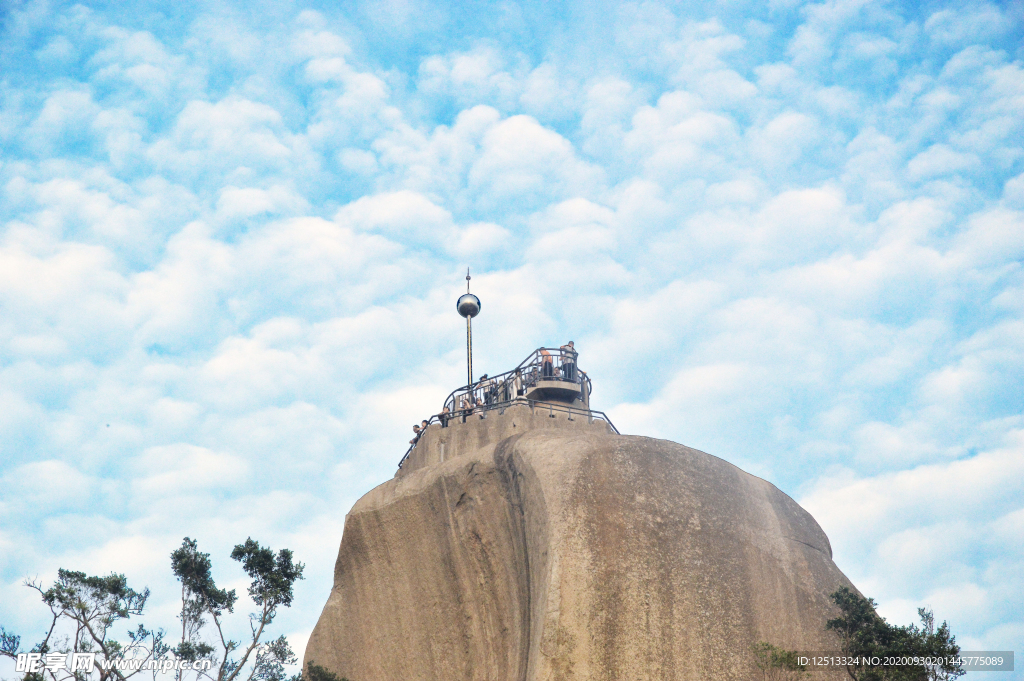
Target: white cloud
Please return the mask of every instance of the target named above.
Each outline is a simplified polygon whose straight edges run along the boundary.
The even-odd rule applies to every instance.
[[[875,477],[822,480],[801,499],[831,537],[836,558],[863,591],[867,587],[882,604],[882,613],[903,624],[915,619],[914,609],[922,603],[934,609],[940,618],[949,619],[954,631],[966,629],[978,632],[972,636],[975,647],[997,649],[1013,643],[1006,633],[984,631],[984,622],[991,621],[994,612],[1020,627],[1019,616],[1010,605],[1024,594],[1024,580],[1001,571],[1002,556],[1019,552],[1005,543],[1005,532],[1019,522],[1021,491],[1020,475],[1024,462],[1020,430],[1009,435],[1003,447],[948,463],[929,464]]]
[[[1005,32],[1010,24],[1007,17],[997,6],[987,3],[979,3],[961,8],[949,8],[938,11],[928,17],[924,24],[924,29],[930,39],[941,43],[958,45],[975,43],[996,37]]]
[[[937,144],[915,156],[908,164],[908,173],[912,179],[919,180],[977,168],[980,164],[979,159],[973,154],[958,152],[942,144]]]
[[[125,309],[138,327],[138,339],[147,345],[154,344],[170,350],[180,351],[197,340],[207,338],[219,332],[217,316],[221,291],[234,275],[234,266],[229,248],[225,244],[210,238],[209,229],[201,223],[191,223],[167,242],[165,259],[155,269],[135,274]]]
[[[577,84],[568,79],[551,63],[542,63],[528,73],[524,81],[519,99],[524,111],[542,119],[558,119],[575,114],[572,99],[566,96],[577,89]]]
[[[212,162],[218,170],[231,172],[240,169],[254,168],[265,170],[297,162],[292,136],[285,129],[281,114],[274,108],[263,103],[235,96],[230,96],[215,103],[197,100],[189,102],[177,117],[172,138],[159,140],[151,146],[147,154],[151,162],[167,171],[189,175]]]
[[[770,169],[785,168],[792,165],[805,157],[810,150],[820,142],[821,135],[817,119],[798,112],[784,112],[765,124],[762,129],[750,131],[753,155]]]
[[[378,231],[397,239],[412,239],[418,241],[438,237],[440,231],[446,229],[451,225],[452,217],[448,211],[438,206],[421,194],[406,190],[361,198],[341,209],[335,219],[343,225],[350,225],[359,230]]]
[[[244,459],[236,455],[213,451],[200,447],[181,444],[177,445],[147,448],[129,464],[132,491],[149,502],[161,496],[203,493],[211,487],[232,487],[246,482],[248,475],[248,466]]]
[[[452,126],[439,125],[428,135],[407,126],[401,126],[379,137],[372,145],[382,166],[397,175],[399,185],[411,190],[443,192],[446,197],[457,197],[463,192],[466,174],[478,154],[482,136],[501,118],[499,112],[488,106],[479,105],[459,112]]]
[[[587,88],[580,126],[586,138],[582,146],[583,151],[593,155],[602,156],[619,152],[632,114],[642,102],[642,96],[635,91],[630,82],[617,78],[604,78],[593,83]]]
[[[147,97],[159,100],[165,99],[178,80],[185,74],[178,73],[185,68],[185,58],[170,55],[165,48],[151,33],[143,31],[131,32],[115,29],[107,29],[108,46],[93,55],[92,61],[96,66],[94,81],[109,86],[127,86],[141,90]]]
[[[654,179],[664,181],[670,177],[689,177],[700,173],[716,177],[722,166],[731,155],[731,149],[738,140],[734,123],[728,117],[704,109],[699,99],[685,92],[672,92],[662,96],[655,107],[644,106],[632,118],[632,130],[626,135],[625,144],[627,151],[640,157],[647,173]]]
[[[958,234],[951,251],[952,257],[962,262],[966,266],[979,266],[1018,262],[1024,257],[1024,212],[995,209],[970,216],[965,230]]]
[[[689,24],[682,29],[682,41],[669,47],[669,51],[681,65],[674,78],[686,87],[700,94],[704,101],[712,106],[730,108],[737,106],[744,107],[758,94],[757,87],[733,69],[727,68],[725,60],[730,54],[740,52],[745,46],[745,40],[738,35],[728,33],[717,18],[706,22]]]
[[[446,248],[454,254],[462,258],[472,260],[485,254],[494,252],[511,246],[512,236],[508,230],[494,223],[474,223],[455,231],[454,235],[445,239]]]
[[[481,142],[481,151],[468,173],[468,186],[484,205],[492,206],[498,202],[514,199],[528,206],[546,200],[593,194],[600,186],[602,173],[598,168],[578,159],[570,142],[556,133],[543,127],[530,116],[516,116],[502,121],[486,131]]]
[[[101,109],[93,100],[90,92],[85,88],[58,90],[48,96],[44,105],[27,131],[27,142],[41,151],[52,153],[66,147],[81,147],[90,144],[90,140],[92,124]]]
[[[479,46],[470,51],[428,57],[419,65],[418,82],[419,89],[428,94],[436,94],[451,97],[462,107],[480,102],[486,102],[504,108],[512,104],[524,89],[522,79],[509,73],[502,54],[490,47]],[[536,103],[544,100],[542,79],[551,77],[542,71],[533,78],[528,97]]]
[[[217,214],[221,219],[247,218],[266,213],[299,212],[309,207],[303,197],[291,189],[280,185],[275,185],[265,189],[228,186],[223,189],[217,201]]]

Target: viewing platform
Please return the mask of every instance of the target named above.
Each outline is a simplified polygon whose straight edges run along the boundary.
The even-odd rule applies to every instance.
[[[491,377],[486,375],[477,383],[457,389],[446,398],[444,405],[452,414],[472,409],[506,403],[522,397],[532,401],[553,401],[572,406],[588,409],[592,384],[587,374],[577,368],[578,353],[564,348],[538,348],[514,369]]]
[[[456,389],[446,398],[442,412],[431,417],[426,428],[422,429],[399,463],[399,476],[409,469],[444,461],[446,451],[452,451],[456,440],[463,444],[459,449],[476,448],[533,428],[557,426],[619,433],[604,412],[590,410],[591,379],[577,366],[578,353],[569,346],[558,348],[538,348],[515,368],[492,377],[485,375],[476,383]]]

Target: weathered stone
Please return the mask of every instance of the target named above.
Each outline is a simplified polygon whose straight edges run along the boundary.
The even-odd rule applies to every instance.
[[[750,645],[761,640],[793,650],[832,650],[835,644],[823,627],[834,611],[827,595],[841,586],[852,586],[833,563],[828,539],[810,515],[774,486],[715,457],[668,441],[613,434],[605,423],[516,407],[443,429],[432,426],[396,478],[367,493],[349,512],[336,566],[334,588],[307,646],[305,657],[353,681],[445,680],[751,679],[757,675]]]

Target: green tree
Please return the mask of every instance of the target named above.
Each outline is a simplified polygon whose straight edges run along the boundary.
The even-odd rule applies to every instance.
[[[236,592],[219,589],[214,582],[209,554],[199,552],[197,542],[187,537],[171,555],[172,571],[181,583],[181,639],[172,649],[164,640],[164,630],[151,630],[140,624],[119,641],[111,635],[120,623],[142,615],[150,593],[148,589],[137,591],[129,587],[123,574],[94,577],[60,568],[56,582],[49,589],[31,580],[25,584],[39,592],[42,602],[50,608],[51,618],[45,637],[28,652],[41,654],[96,653],[97,659],[91,675],[83,670],[53,669],[27,673],[22,681],[88,681],[124,681],[144,670],[147,662],[172,654],[191,663],[206,662],[190,673],[210,681],[286,681],[284,666],[298,661],[284,636],[264,642],[265,636],[280,608],[292,605],[294,583],[302,577],[304,565],[295,561],[291,550],[272,551],[249,538],[230,552],[251,580],[248,592],[258,610],[249,615],[249,635],[242,641],[231,640],[225,633],[225,615],[233,613],[237,600]],[[0,625],[0,655],[16,659],[21,651],[21,638]],[[203,636],[203,628],[211,621],[215,630],[212,642]],[[340,681],[319,676],[315,681]],[[177,671],[177,681],[187,672]],[[133,664],[119,666],[122,660]]]
[[[20,637],[12,633],[6,631],[4,627],[0,626],[0,655],[15,658],[20,648]]]
[[[237,599],[235,592],[218,589],[212,577],[212,563],[208,554],[199,552],[196,541],[187,537],[183,541],[182,546],[171,553],[172,571],[181,583],[181,640],[174,650],[176,655],[191,662],[207,659],[212,661],[216,648],[199,636],[209,613],[218,625],[218,634],[220,619],[225,611],[231,612]],[[177,678],[181,680],[182,674],[179,670]]]
[[[306,670],[301,672],[297,675],[292,677],[289,681],[349,681],[344,677],[339,677],[333,672],[317,664],[313,660],[306,664]]]
[[[120,621],[141,615],[149,596],[149,590],[137,591],[129,587],[124,575],[112,574],[105,577],[89,576],[82,572],[59,569],[57,580],[48,588],[35,581],[27,581],[26,586],[38,591],[43,602],[50,610],[51,616],[45,637],[28,652],[43,654],[96,653],[105,661],[113,663],[129,659],[140,660],[140,666],[133,669],[120,668],[113,664],[93,668],[101,681],[123,681],[138,674],[144,662],[167,653],[168,648],[163,642],[163,632],[146,629],[143,624],[127,631],[127,639],[119,641],[112,637],[112,630]],[[82,670],[45,669],[26,673],[24,681],[67,681],[71,679],[84,679],[85,674]],[[0,654],[16,659],[20,651],[20,638],[0,627]]]
[[[789,651],[762,641],[752,646],[755,657],[755,663],[764,681],[789,681],[803,678],[806,674],[806,666],[799,664],[797,651]]]
[[[283,549],[276,554],[250,538],[232,549],[231,558],[239,562],[252,580],[247,593],[260,610],[250,614],[250,637],[245,643],[228,638],[224,631],[224,613],[232,613],[237,599],[235,592],[218,589],[212,577],[212,566],[208,554],[199,552],[196,541],[186,537],[180,548],[171,553],[172,569],[182,585],[182,638],[175,650],[194,659],[208,659],[216,664],[215,674],[201,674],[217,681],[285,681],[284,665],[298,661],[284,636],[266,643],[260,643],[266,629],[273,622],[279,607],[288,607],[292,604],[294,583],[301,578],[305,565],[294,561],[291,550]],[[211,645],[199,636],[207,617],[212,621],[217,637],[216,643]],[[240,650],[240,657],[232,656]]]
[[[876,603],[843,587],[829,596],[841,611],[841,616],[828,620],[825,627],[838,635],[843,655],[856,661],[845,668],[852,681],[944,681],[957,678],[966,672],[949,660],[958,656],[960,650],[946,622],[936,629],[932,612],[922,608],[917,611],[923,624],[903,627],[891,625],[876,613]],[[940,664],[911,664],[899,666],[870,664],[864,660],[913,657],[943,660]]]

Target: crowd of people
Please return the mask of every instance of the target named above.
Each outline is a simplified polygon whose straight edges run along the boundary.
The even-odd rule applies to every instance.
[[[578,382],[577,353],[572,340],[558,349],[556,356],[545,348],[538,349],[538,360],[499,377],[491,378],[486,374],[481,375],[477,383],[467,387],[465,392],[456,396],[452,408],[446,404],[440,413],[413,426],[414,435],[409,444],[414,447],[435,417],[443,429],[454,419],[463,420],[476,413],[482,419],[491,405],[512,401],[525,396],[528,390],[540,381],[555,380]]]

